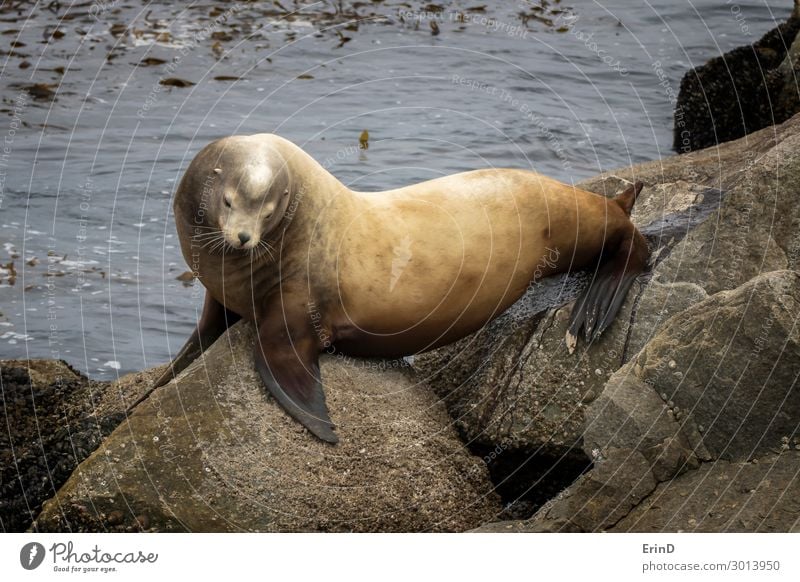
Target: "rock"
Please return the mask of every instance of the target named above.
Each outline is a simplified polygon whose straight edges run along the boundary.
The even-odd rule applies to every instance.
[[[610,449],[626,449],[638,451],[647,461],[655,479],[659,481],[666,480],[681,472],[699,465],[691,444],[680,432],[680,426],[669,413],[666,405],[652,388],[630,372],[631,367],[626,367],[612,376],[600,397],[593,402],[587,410],[584,437],[584,448],[594,458],[606,457]]]
[[[106,516],[107,522],[110,526],[116,526],[121,525],[124,521],[125,515],[121,510],[116,510],[111,512]]]
[[[797,85],[795,80],[800,73],[800,35],[798,35],[792,43],[787,52],[785,57],[772,76],[776,87],[777,98],[776,101],[776,108],[781,112],[795,112],[800,111],[800,92],[798,92]],[[800,10],[798,10],[798,3],[795,1],[795,10],[794,19],[800,18]]]
[[[746,460],[788,448],[800,422],[800,401],[796,379],[800,376],[800,332],[795,324],[800,317],[800,273],[791,270],[762,274],[733,291],[720,292],[668,320],[635,358],[611,377],[600,394],[585,411],[584,447],[596,466],[527,521],[516,522],[508,529],[502,523],[487,526],[490,531],[604,531],[635,513],[644,525],[651,522],[638,505],[659,483],[684,478],[689,490],[706,482],[686,477],[699,467],[727,481],[732,471],[729,460]],[[707,525],[710,531],[735,517],[736,503],[727,499]],[[721,493],[714,488],[707,497],[698,491],[694,510],[710,505]],[[652,520],[669,531],[683,526],[677,520],[671,526],[660,517]],[[770,479],[770,468],[762,465],[759,479]],[[759,527],[781,530],[784,520]],[[628,519],[628,527],[639,532],[638,521]],[[792,478],[787,469],[782,475],[787,488]],[[667,513],[672,506],[659,503],[657,507]]]
[[[739,47],[688,72],[682,79],[675,111],[673,147],[676,151],[684,153],[739,138],[760,129],[781,123],[800,111],[795,71],[799,70],[798,61],[800,46],[796,39],[800,24],[800,15],[796,12],[790,19],[769,32],[753,45]]]
[[[800,313],[800,273],[793,271],[777,271],[758,276],[735,290],[717,293],[669,320],[639,354],[633,367],[635,376],[656,393],[664,392],[677,408],[688,413],[680,422],[687,425],[689,419],[706,428],[699,440],[712,457],[734,460],[745,460],[779,448],[782,436],[794,434],[800,421],[800,388],[796,385],[800,370],[800,329],[796,326]]]
[[[585,532],[602,531],[612,526],[626,515],[656,488],[656,483],[649,471],[649,463],[640,453],[624,449],[612,449],[606,458],[599,461],[593,470],[580,477],[573,485],[563,492],[552,502],[544,506],[532,519],[525,521],[489,523],[473,531],[482,532],[501,532],[505,531],[526,532]]]
[[[635,354],[650,340],[670,316],[683,311],[708,297],[708,293],[698,283],[684,282],[662,282],[660,277],[656,276],[651,279],[641,292],[636,307],[635,325],[630,326],[626,339],[626,355]]]
[[[557,456],[579,444],[583,424],[582,399],[592,387],[602,387],[606,371],[616,369],[619,364],[612,356],[596,351],[593,358],[568,358],[562,335],[550,330],[565,330],[569,309],[553,309],[530,318],[518,304],[481,332],[449,346],[415,357],[414,366],[422,380],[429,381],[449,406],[450,412],[469,443],[479,445],[503,443],[513,449],[530,447]],[[564,351],[564,357],[558,358],[558,351]],[[600,341],[609,343],[610,335]]]
[[[21,532],[28,529],[39,510],[43,501],[52,496],[67,479],[78,464],[83,461],[120,422],[122,416],[110,410],[103,414],[96,414],[93,407],[96,394],[106,384],[91,381],[60,360],[0,360],[0,383],[2,387],[4,428],[0,433],[0,530],[8,532]]]
[[[115,381],[104,383],[99,383],[99,387],[95,392],[94,410],[97,415],[106,415],[123,413],[142,396],[143,396],[154,382],[162,373],[167,366],[164,364],[141,371],[130,373],[120,377]]]
[[[674,480],[659,484],[651,494],[608,530],[615,532],[656,532],[675,531],[698,532],[800,532],[800,480],[796,477],[800,471],[800,453],[794,451],[776,455],[768,455],[759,459],[758,463],[721,461],[711,464],[703,464],[698,470],[687,473]]]
[[[380,361],[322,358],[321,365],[328,402],[341,441],[335,448],[314,438],[267,396],[255,371],[251,352],[255,337],[249,324],[241,323],[233,327],[176,380],[153,392],[74,474],[53,499],[47,502],[35,525],[41,531],[103,531],[109,528],[113,511],[125,513],[118,530],[181,531],[458,531],[473,528],[498,514],[500,507],[484,464],[465,449],[453,429],[443,407],[429,391],[415,383],[407,370],[396,368],[380,369]]]
[[[543,532],[747,532],[800,532],[800,481],[796,478],[800,470],[800,452],[794,451],[764,457],[756,463],[720,461],[701,465],[698,469],[657,485],[649,475],[642,457],[634,452],[615,449],[609,458],[562,493],[532,519],[488,523],[472,531],[504,533]]]
[[[657,268],[658,278],[665,282],[691,282],[699,285],[709,294],[722,290],[734,288],[765,271],[800,268],[800,209],[796,203],[800,188],[797,180],[800,176],[800,135],[790,135],[765,153],[753,152],[745,156],[742,169],[730,183],[726,196],[715,219],[706,221],[694,229],[674,247],[670,255]]]

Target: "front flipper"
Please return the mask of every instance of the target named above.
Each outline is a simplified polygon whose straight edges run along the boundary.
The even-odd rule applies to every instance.
[[[180,351],[162,374],[145,394],[140,397],[128,410],[132,409],[148,397],[152,391],[173,379],[196,359],[222,335],[229,327],[241,319],[239,315],[227,309],[206,292],[202,314],[196,328]]]
[[[273,314],[259,323],[257,344],[254,349],[256,367],[267,389],[287,412],[317,437],[329,443],[338,443],[338,437],[333,431],[334,426],[329,417],[321,381],[318,357],[319,348],[313,332],[300,314],[292,318],[284,311],[276,310],[280,315]]]

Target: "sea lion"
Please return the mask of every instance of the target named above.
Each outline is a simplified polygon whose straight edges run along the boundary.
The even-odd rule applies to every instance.
[[[204,147],[191,162],[176,191],[174,202],[175,220],[184,256],[206,289],[205,305],[197,328],[154,387],[161,386],[180,372],[240,317],[256,322],[259,341],[255,347],[256,367],[267,389],[289,413],[325,442],[338,442],[325,402],[317,357],[323,350],[357,356],[398,357],[422,352],[454,341],[482,327],[517,300],[535,279],[596,265],[595,277],[573,307],[566,343],[571,351],[581,328],[588,342],[600,335],[613,320],[634,278],[645,269],[649,255],[646,241],[628,218],[642,185],[639,181],[612,200],[527,170],[487,169],[456,174],[389,191],[368,193],[350,190],[295,144],[273,134],[225,137]]]

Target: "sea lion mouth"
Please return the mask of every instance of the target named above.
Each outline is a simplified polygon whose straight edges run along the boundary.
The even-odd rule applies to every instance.
[[[242,237],[238,235],[232,236],[226,234],[225,237],[228,247],[233,250],[248,252],[256,248],[260,243],[260,239],[255,237],[255,239],[250,236]]]
[[[249,255],[254,262],[266,258],[270,260],[274,260],[276,255],[276,250],[274,245],[267,240],[257,237],[250,237],[243,243],[240,237],[234,238],[226,233],[224,236],[225,245],[224,246],[224,254],[233,254],[239,256],[245,256]]]

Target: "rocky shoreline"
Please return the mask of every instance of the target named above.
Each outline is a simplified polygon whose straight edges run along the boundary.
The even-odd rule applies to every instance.
[[[252,331],[245,323],[234,327],[176,380],[158,390],[126,417],[123,411],[147,388],[158,368],[125,377],[119,383],[92,383],[59,361],[1,362],[5,412],[12,428],[4,443],[1,518],[4,531],[465,531],[800,531],[800,401],[797,383],[800,376],[800,205],[800,115],[782,124],[723,145],[597,176],[581,186],[611,196],[626,178],[646,183],[633,217],[654,249],[652,269],[634,285],[618,320],[600,340],[569,355],[563,339],[570,306],[586,275],[563,276],[536,288],[485,329],[450,346],[416,357],[412,367],[392,367],[381,361],[329,358],[322,362],[332,415],[343,441],[336,448],[320,443],[288,418],[264,392],[254,372],[251,355]]]

